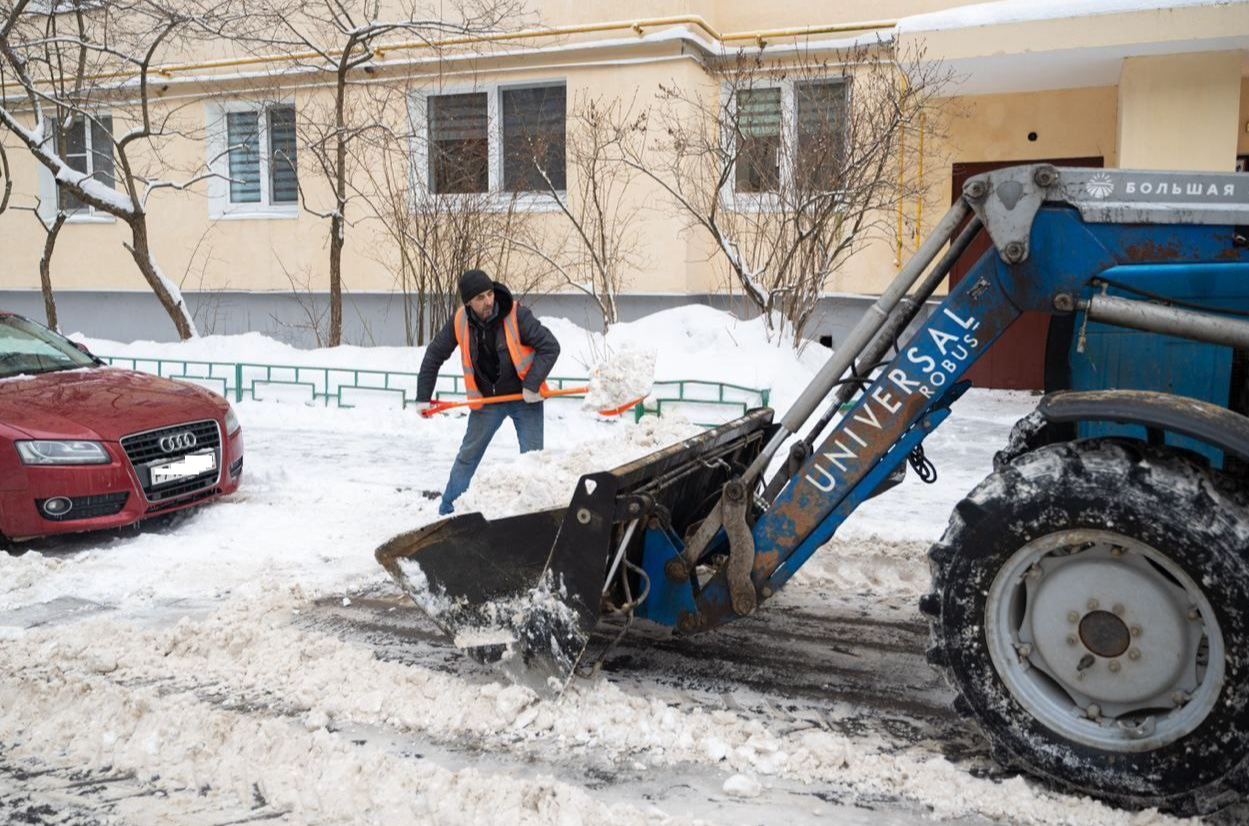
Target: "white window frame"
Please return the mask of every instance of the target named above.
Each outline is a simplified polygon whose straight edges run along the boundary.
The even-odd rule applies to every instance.
[[[209,218],[231,220],[268,219],[296,219],[300,213],[301,199],[288,203],[271,203],[271,167],[268,111],[274,108],[295,107],[298,120],[298,110],[292,97],[265,101],[241,100],[206,103],[205,109],[207,165],[215,175],[207,179]],[[253,112],[258,114],[258,131],[261,201],[257,203],[231,203],[230,196],[227,114],[237,112]]]
[[[56,184],[54,173],[39,163],[39,190],[40,200],[39,213],[46,223],[52,223],[60,210],[60,192]],[[67,223],[112,223],[117,220],[112,214],[95,208],[89,204],[85,204],[81,207],[65,210]],[[84,143],[87,148],[88,166],[88,175],[94,174],[93,146],[91,134],[92,130],[87,116],[78,115],[84,119]],[[89,113],[89,118],[112,117],[116,128],[116,119],[112,110],[96,110]],[[55,145],[55,129],[46,140],[52,153],[64,161],[60,153],[60,148]],[[115,188],[117,175],[116,168],[114,172]]]
[[[485,93],[487,102],[488,167],[488,185],[486,193],[450,193],[436,197],[467,202],[482,201],[487,209],[505,211],[513,206],[519,212],[558,212],[560,208],[556,196],[546,192],[512,192],[503,189],[503,141],[502,94],[503,90],[561,86],[565,87],[566,102],[565,125],[567,129],[568,110],[567,81],[562,78],[554,79],[450,85],[413,93],[409,100],[409,114],[412,128],[410,178],[411,186],[427,195],[435,195],[430,191],[428,175],[429,163],[428,98],[448,95]],[[565,181],[567,176],[567,131],[565,137]],[[567,190],[559,190],[559,199],[567,199]],[[416,203],[413,199],[410,206],[414,211]]]
[[[778,191],[753,193],[736,191],[736,158],[721,192],[721,203],[724,208],[736,212],[769,212],[779,210],[781,191],[792,185],[798,137],[797,85],[808,83],[843,83],[846,87],[846,99],[848,105],[853,88],[851,77],[845,73],[814,78],[790,79],[764,82],[736,88],[727,83],[721,86],[721,104],[731,117],[723,126],[721,140],[731,154],[736,152],[736,135],[732,127],[737,119],[737,92],[745,89],[754,90],[777,88],[781,89],[781,145],[783,149],[778,165]]]

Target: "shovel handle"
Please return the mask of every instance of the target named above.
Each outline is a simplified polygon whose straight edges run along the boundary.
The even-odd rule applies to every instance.
[[[445,410],[459,407],[519,401],[523,399],[523,394],[510,394],[501,396],[489,397],[475,400],[453,401],[435,401],[419,411],[421,416],[427,418]],[[545,398],[574,395],[581,395],[590,391],[588,386],[549,390],[541,394]],[[618,415],[623,409],[614,413],[605,411],[603,415]],[[630,403],[627,407],[632,407],[634,403]]]
[[[491,397],[469,401],[435,401],[419,411],[422,417],[428,418],[444,410],[466,406],[474,406],[523,400],[523,394],[512,394],[503,396]],[[544,398],[575,395],[581,395],[590,391],[588,386],[550,390],[543,393]],[[621,406],[605,410],[597,411],[600,416],[618,416],[632,409],[646,397],[644,396],[632,400]]]

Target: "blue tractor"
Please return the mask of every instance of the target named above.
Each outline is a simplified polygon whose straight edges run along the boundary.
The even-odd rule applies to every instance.
[[[585,662],[592,632],[606,613],[643,618],[685,635],[704,633],[761,608],[862,502],[897,485],[909,464],[923,468],[922,444],[966,389],[966,369],[1025,311],[1052,314],[1050,379],[1057,385],[1015,429],[989,477],[957,505],[945,535],[929,551],[933,587],[918,606],[931,625],[930,661],[953,686],[957,711],[977,722],[996,759],[1064,788],[1130,807],[1155,807],[1184,816],[1216,810],[1238,800],[1249,786],[1249,394],[1244,357],[1249,348],[1249,175],[1069,169],[1037,164],[995,171],[967,180],[961,197],[783,418],[764,408],[623,467],[582,477],[566,507],[489,522],[479,514],[459,515],[396,537],[377,550],[377,559],[441,628],[530,682],[558,693]],[[979,232],[987,232],[993,245],[939,304],[929,299]]]

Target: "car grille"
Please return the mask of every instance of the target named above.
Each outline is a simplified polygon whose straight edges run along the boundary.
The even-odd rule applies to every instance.
[[[220,473],[221,451],[219,428],[215,420],[210,419],[171,426],[124,437],[120,441],[139,479],[145,495],[150,502],[162,502],[194,492],[217,483]],[[155,485],[151,480],[150,467],[208,449],[215,450],[217,468],[197,475]],[[195,434],[195,443],[193,447],[164,451],[160,444],[163,437],[187,433]]]
[[[172,497],[165,497],[165,501],[151,505],[147,508],[146,513],[151,514],[167,509],[184,506],[221,493],[221,488],[213,488],[199,491],[183,499],[176,501],[170,501]]]
[[[42,517],[50,521],[60,522],[87,519],[113,515],[119,512],[124,506],[130,493],[122,492],[76,497],[69,497],[72,506],[68,512],[58,515],[52,515],[44,512],[43,507],[46,499],[35,499],[37,509]]]

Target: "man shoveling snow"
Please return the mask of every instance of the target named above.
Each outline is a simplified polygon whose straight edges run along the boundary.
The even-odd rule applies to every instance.
[[[468,399],[472,408],[462,444],[454,462],[439,507],[440,515],[452,514],[454,501],[466,490],[492,438],[506,418],[512,419],[522,453],[544,448],[544,390],[549,390],[544,382],[557,361],[561,346],[552,334],[529,310],[518,303],[504,284],[493,281],[483,270],[468,270],[459,278],[459,291],[464,304],[434,338],[427,349],[419,372],[417,400],[429,406],[442,364],[459,348]],[[494,404],[472,404],[492,397],[500,400]],[[518,396],[517,400],[501,401],[505,396]]]
[[[469,270],[461,276],[459,288],[465,305],[433,340],[425,354],[418,381],[418,401],[425,405],[420,411],[422,418],[452,407],[471,407],[467,430],[439,505],[439,515],[452,514],[454,502],[468,487],[486,449],[505,418],[512,418],[522,453],[543,449],[543,399],[554,396],[586,394],[585,407],[616,416],[650,393],[654,373],[655,353],[627,352],[599,366],[589,386],[552,391],[544,382],[559,355],[559,344],[547,328],[515,300],[505,286],[492,280],[481,270]],[[463,402],[430,402],[440,367],[459,348],[468,400]]]

